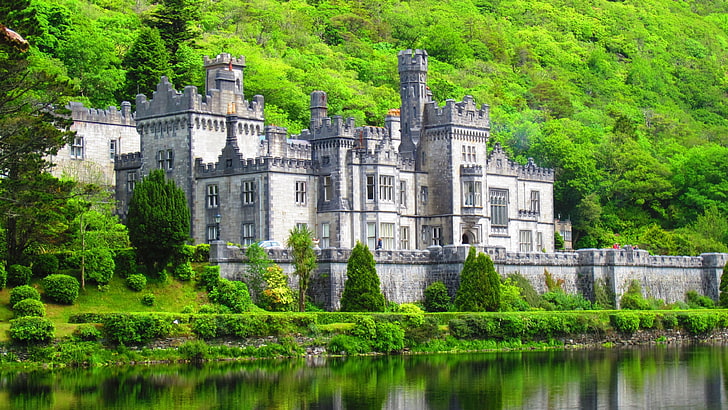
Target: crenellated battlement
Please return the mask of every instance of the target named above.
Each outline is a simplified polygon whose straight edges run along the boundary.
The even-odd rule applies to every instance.
[[[355,124],[355,120],[352,116],[344,120],[342,116],[335,116],[333,117],[327,117],[321,118],[321,126],[310,130],[303,130],[308,132],[302,133],[302,139],[305,136],[311,136],[315,139],[333,138],[342,137],[354,138],[356,129]]]
[[[142,161],[142,156],[141,152],[132,153],[117,155],[114,162],[114,169],[116,170],[137,169],[141,167]]]
[[[499,143],[496,143],[493,150],[488,157],[486,165],[487,172],[490,174],[499,174],[503,175],[516,176],[521,179],[554,182],[554,169],[548,168],[538,167],[530,157],[527,164],[522,165],[509,159]]]
[[[292,158],[270,157],[262,157],[243,159],[242,157],[237,161],[232,164],[233,174],[248,174],[272,171],[301,172],[313,172],[313,161]],[[196,176],[206,178],[223,176],[231,174],[230,169],[219,162],[215,163],[204,163],[200,157],[195,160],[195,170]]]
[[[125,100],[121,105],[121,111],[115,106],[110,106],[106,109],[97,109],[85,107],[83,103],[77,102],[71,102],[66,106],[71,112],[71,117],[74,122],[91,122],[110,125],[135,126],[135,121],[134,116],[131,111],[131,104]]]
[[[208,56],[203,56],[203,62],[205,67],[217,66],[221,65],[223,66],[232,65],[235,67],[245,67],[245,56],[233,57],[228,53],[220,53],[215,58],[211,58]]]
[[[466,96],[462,102],[456,102],[452,99],[446,100],[445,106],[439,106],[436,101],[427,102],[424,107],[425,115],[428,127],[433,127],[443,125],[455,125],[486,129],[490,129],[489,108],[488,104],[482,104],[480,108],[477,107],[472,96]]]
[[[408,50],[403,50],[398,53],[398,62],[399,72],[412,71],[427,71],[428,67],[427,59],[428,55],[426,51],[421,49],[406,49]]]
[[[470,176],[479,177],[483,176],[483,167],[479,165],[461,165],[460,168],[460,175],[463,176]]]
[[[518,166],[518,177],[522,179],[526,179],[544,181],[554,181],[554,170],[549,168],[538,167],[534,162],[533,158],[529,158],[527,164]]]

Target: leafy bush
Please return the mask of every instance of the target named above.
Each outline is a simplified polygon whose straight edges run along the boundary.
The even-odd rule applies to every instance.
[[[143,290],[146,286],[147,280],[146,276],[142,274],[132,274],[127,276],[126,281],[126,285],[131,289],[138,292]]]
[[[655,317],[658,322],[658,327],[665,329],[673,329],[677,328],[679,323],[676,315],[670,313],[666,314],[660,314]]]
[[[715,329],[718,322],[718,315],[711,313],[686,313],[678,315],[679,324],[689,332],[694,335],[699,335],[708,333]]]
[[[209,292],[216,287],[218,283],[221,279],[220,274],[220,267],[217,265],[212,265],[210,266],[205,266],[205,267],[199,279],[200,285],[206,289]]]
[[[340,302],[341,307],[340,311],[359,312],[380,312],[385,310],[385,299],[380,287],[380,280],[375,267],[376,263],[371,252],[367,246],[357,241],[357,242],[347,262],[347,278],[345,282]]]
[[[137,271],[136,255],[133,249],[124,249],[116,252],[114,256],[115,272],[116,275],[123,278],[136,273]]]
[[[211,353],[210,346],[203,341],[199,340],[192,341],[188,341],[179,346],[178,349],[179,354],[185,359],[194,362],[200,362],[208,359],[211,357]]]
[[[245,283],[238,281],[232,281],[225,279],[220,279],[217,284],[209,294],[210,300],[214,302],[229,307],[233,313],[240,313],[248,311],[252,308],[252,302]]]
[[[80,285],[77,279],[69,275],[55,274],[46,277],[42,280],[42,284],[46,296],[56,303],[69,304],[73,304],[79,293]]]
[[[520,273],[516,272],[507,275],[507,279],[511,281],[512,284],[520,288],[520,293],[524,301],[531,307],[538,307],[541,301],[541,297],[537,291],[534,288],[531,282],[524,276]]]
[[[475,248],[471,247],[464,263],[460,276],[460,284],[455,299],[456,308],[460,311],[470,311],[474,312],[483,311],[497,311],[500,304],[500,280],[496,272],[492,261],[490,257],[482,252],[476,252]]]
[[[41,297],[37,289],[29,285],[22,285],[12,289],[10,292],[10,306],[14,306],[14,305],[22,300],[27,299],[32,299],[40,301]]]
[[[43,277],[52,274],[57,273],[59,268],[59,261],[56,255],[47,253],[36,255],[33,260],[32,269],[33,274],[37,277]]]
[[[216,317],[212,315],[205,314],[203,315],[196,315],[191,322],[191,329],[194,334],[201,338],[206,339],[212,339],[217,337],[217,321]]]
[[[266,286],[259,296],[259,303],[262,308],[271,311],[289,311],[293,308],[295,297],[293,292],[288,284],[287,277],[281,268],[277,265],[267,266],[264,276]]]
[[[427,312],[444,312],[448,310],[451,300],[444,282],[437,281],[427,287],[424,292],[424,307]]]
[[[6,287],[7,283],[7,271],[6,271],[4,263],[0,262],[0,289],[2,289]]]
[[[28,316],[45,317],[45,307],[43,303],[39,300],[33,299],[25,299],[16,303],[13,307],[13,311],[16,318]]]
[[[399,304],[397,311],[397,312],[401,313],[418,314],[422,314],[424,313],[422,309],[418,306],[414,304],[408,303],[404,303],[400,305]]]
[[[190,262],[187,262],[180,264],[175,267],[173,275],[177,278],[182,281],[188,281],[194,279],[195,273]]]
[[[32,317],[28,316],[11,320],[9,332],[10,338],[14,341],[24,343],[30,343],[47,342],[53,339],[55,335],[55,329],[53,324],[48,318],[42,317]]]
[[[82,324],[75,329],[73,334],[76,339],[84,341],[94,341],[99,340],[101,336],[101,332],[95,325],[91,324]]]
[[[192,262],[205,262],[209,261],[210,249],[210,244],[205,243],[196,245],[193,254],[192,258]]]
[[[156,300],[156,298],[154,294],[144,294],[141,299],[141,303],[146,306],[153,306]]]
[[[332,354],[345,354],[350,355],[370,352],[372,348],[369,342],[358,337],[344,334],[337,334],[332,337],[328,343],[327,350]]]
[[[610,314],[610,322],[614,328],[616,330],[620,332],[630,334],[634,332],[639,329],[640,319],[638,315],[634,313],[627,313],[619,312],[621,313]]]
[[[86,277],[98,284],[107,284],[111,279],[114,273],[115,265],[112,252],[106,248],[99,247],[91,249],[86,252],[85,262],[86,270]]]
[[[579,294],[568,294],[560,290],[543,293],[543,302],[541,306],[547,310],[557,310],[561,311],[574,310],[590,310],[593,308],[592,303]]]
[[[525,311],[529,310],[531,306],[525,301],[521,295],[521,288],[515,285],[512,279],[508,278],[500,284],[500,310],[504,312],[513,311]]]
[[[114,314],[103,317],[103,332],[108,340],[113,343],[128,344],[143,344],[152,340],[168,336],[172,328],[172,318],[168,316],[155,315],[151,314]]]
[[[706,296],[698,294],[696,290],[691,290],[686,293],[686,302],[691,309],[701,309],[705,308],[707,309],[711,309],[715,307],[714,301],[710,298]]]
[[[622,296],[620,303],[621,309],[634,310],[650,310],[652,307],[649,301],[643,297],[640,283],[636,280],[632,280],[626,292]]]
[[[614,309],[615,303],[615,296],[613,291],[607,282],[604,278],[599,278],[594,283],[594,293],[595,297],[594,308],[597,309],[602,309],[609,310]]]
[[[390,322],[378,322],[376,325],[376,336],[372,343],[374,350],[379,352],[386,353],[401,351],[404,347],[404,340],[405,332],[398,324]]]
[[[355,320],[355,326],[352,328],[351,333],[353,335],[361,338],[365,340],[373,340],[376,336],[376,324],[371,316],[365,315],[357,316]]]
[[[26,285],[29,283],[32,276],[32,272],[31,268],[21,265],[16,264],[8,267],[7,272],[7,284],[10,286],[17,286]]]

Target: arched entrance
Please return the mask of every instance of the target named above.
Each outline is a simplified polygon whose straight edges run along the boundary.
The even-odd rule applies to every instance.
[[[474,242],[474,237],[472,233],[467,231],[463,233],[462,238],[462,244],[466,245],[467,244],[473,244]]]

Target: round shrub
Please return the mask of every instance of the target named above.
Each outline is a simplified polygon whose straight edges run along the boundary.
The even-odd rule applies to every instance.
[[[134,274],[127,276],[126,281],[127,286],[131,289],[138,292],[144,289],[147,283],[147,279],[145,275],[141,274]]]
[[[122,278],[135,273],[137,265],[136,262],[136,256],[135,252],[131,249],[124,249],[116,252],[114,256],[115,272],[116,275]]]
[[[640,319],[638,315],[634,313],[617,313],[610,315],[610,322],[616,331],[624,333],[632,333],[636,331],[639,327],[640,323]]]
[[[174,270],[174,276],[182,281],[188,281],[194,278],[195,273],[190,262],[186,262],[176,266]]]
[[[91,250],[87,251],[85,261],[86,270],[88,279],[92,280],[101,285],[106,284],[111,280],[115,269],[115,265],[112,252],[105,248],[96,248]]]
[[[141,299],[141,303],[146,306],[153,306],[156,300],[156,299],[154,294],[144,294]]]
[[[22,317],[10,321],[10,325],[9,334],[12,340],[21,343],[30,343],[47,342],[54,338],[55,329],[53,324],[48,318],[42,317]]]
[[[212,265],[210,266],[205,266],[204,270],[200,276],[199,281],[200,285],[202,286],[209,292],[213,290],[221,279],[220,276],[220,266],[216,265]]]
[[[247,286],[244,282],[236,281],[232,281],[225,279],[220,279],[217,285],[209,294],[210,299],[215,303],[229,307],[233,313],[242,313],[250,310],[252,306],[252,302],[248,290]]]
[[[372,345],[377,352],[388,353],[396,351],[401,351],[404,347],[404,338],[405,332],[399,325],[389,322],[381,322],[376,324],[376,338],[372,341]]]
[[[10,292],[10,306],[14,306],[14,305],[22,300],[27,299],[41,300],[40,294],[37,289],[31,286],[27,285],[23,285],[13,288]]]
[[[41,317],[45,317],[45,309],[44,305],[41,301],[34,299],[25,299],[20,301],[13,305],[13,311],[16,318],[30,316]]]
[[[448,294],[447,289],[443,282],[438,282],[433,283],[425,289],[424,296],[425,297],[424,304],[425,310],[429,312],[447,312],[450,301],[450,297]]]
[[[73,304],[79,293],[80,285],[77,279],[69,275],[55,274],[48,276],[42,280],[42,285],[46,296],[54,302],[64,304]]]
[[[192,259],[193,262],[206,262],[209,260],[210,250],[210,244],[198,244],[195,248],[194,253]]]
[[[420,314],[424,313],[420,307],[414,304],[408,303],[404,303],[400,305],[399,304],[397,311],[401,313]]]
[[[21,265],[15,264],[8,267],[7,274],[7,284],[11,286],[17,286],[26,285],[29,283],[32,276],[32,272],[31,268]]]
[[[33,262],[32,269],[33,274],[37,277],[43,277],[48,275],[57,273],[59,269],[59,261],[57,255],[47,253],[43,254],[36,255]]]
[[[91,324],[82,324],[75,329],[73,334],[78,340],[87,341],[95,341],[99,340],[101,336],[101,332],[95,325]]]

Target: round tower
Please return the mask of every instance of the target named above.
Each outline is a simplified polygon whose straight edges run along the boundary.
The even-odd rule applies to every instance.
[[[310,129],[312,132],[320,127],[322,123],[323,118],[326,118],[328,114],[327,101],[327,94],[323,91],[314,91],[311,93],[310,106]]]
[[[401,108],[400,113],[402,140],[400,147],[400,154],[413,158],[419,141],[423,118],[424,106],[429,99],[426,85],[428,65],[426,50],[409,49],[398,52],[398,67],[400,78],[400,86]]]

